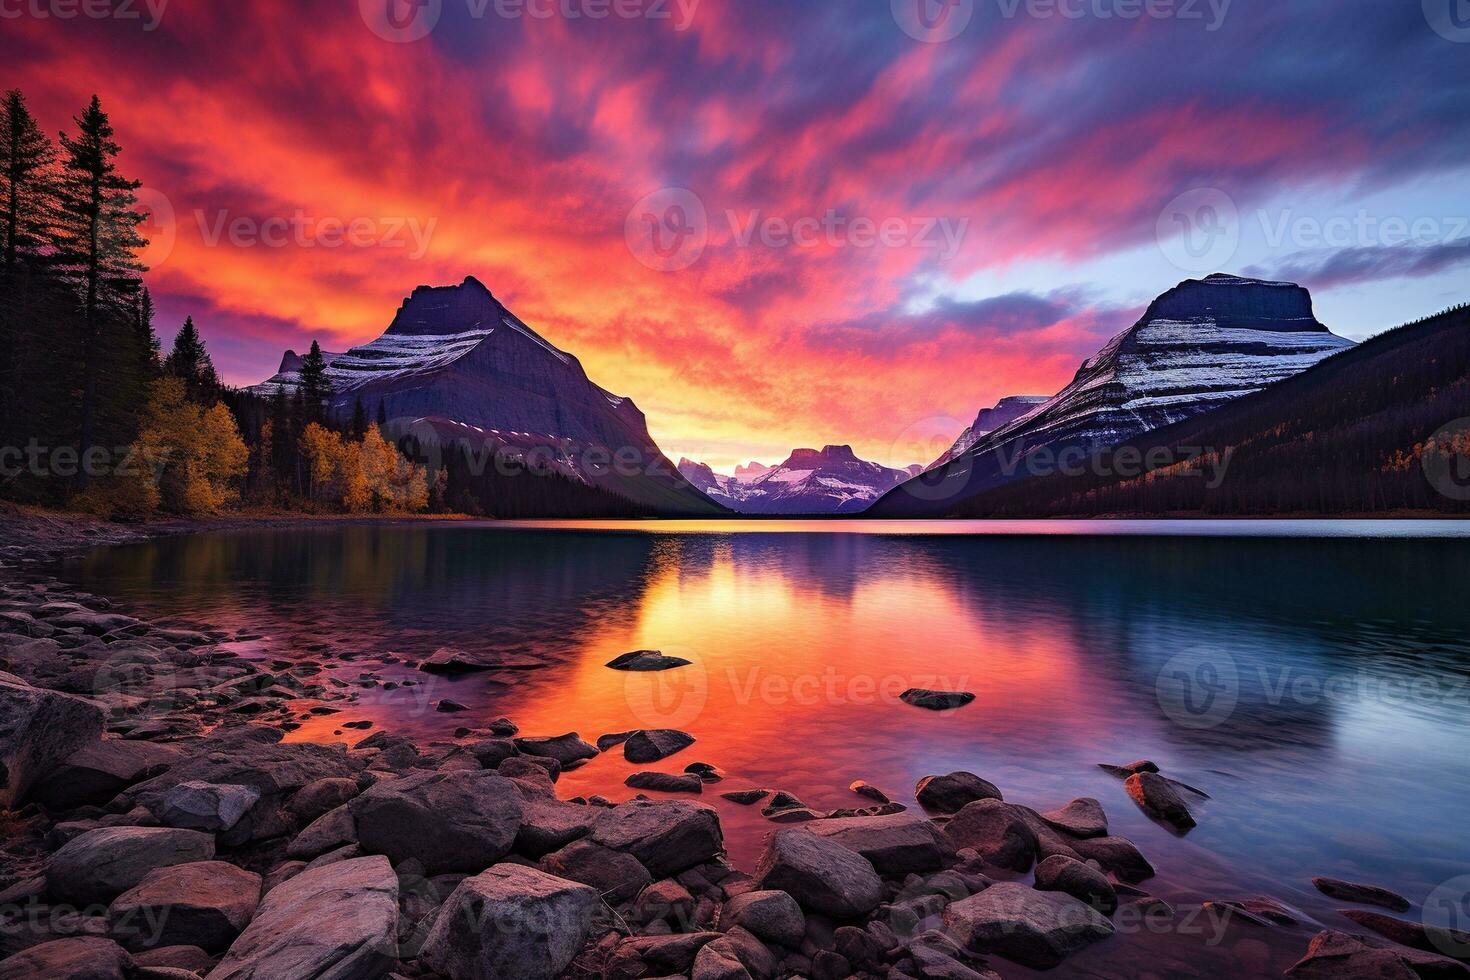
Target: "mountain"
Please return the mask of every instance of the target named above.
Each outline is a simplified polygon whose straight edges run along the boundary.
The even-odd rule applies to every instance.
[[[1352,342],[1335,335],[1316,319],[1309,292],[1299,285],[1216,274],[1201,280],[1187,280],[1155,299],[1141,318],[1082,364],[1074,379],[1052,398],[1016,420],[985,435],[966,451],[885,495],[868,513],[875,517],[939,517],[959,510],[970,497],[1008,482],[1050,471],[1060,458],[1083,461],[1136,435],[1196,416],[1298,374],[1327,357],[1352,347]]]
[[[1042,404],[1050,400],[1050,396],[1038,395],[1023,395],[1002,398],[994,407],[981,409],[972,425],[962,432],[953,445],[940,457],[924,469],[928,470],[945,464],[971,448],[985,435],[1015,421]]]
[[[381,409],[390,420],[389,431],[396,438],[415,437],[422,446],[467,445],[481,460],[502,455],[532,460],[572,479],[616,495],[645,508],[672,514],[716,514],[722,510],[690,485],[660,451],[648,431],[645,418],[631,399],[614,395],[590,381],[577,358],[553,346],[502,305],[481,282],[471,276],[456,286],[420,286],[405,300],[384,334],[370,343],[328,357],[328,412],[335,418],[349,418],[359,399],[371,417]],[[267,397],[299,387],[301,359],[288,351],[278,374],[249,391]]]
[[[1205,414],[1129,439],[1114,455],[1156,461],[1136,474],[1071,476],[1055,474],[1001,486],[966,500],[955,510],[956,516],[980,517],[1133,515],[1230,516],[1300,514],[1332,516],[1417,511],[1470,515],[1470,355],[1470,305],[1374,337],[1295,376]]]
[[[755,460],[747,464],[736,466],[734,472],[735,479],[744,482],[750,482],[773,469]]]
[[[682,459],[678,470],[712,499],[738,512],[749,514],[820,515],[857,513],[911,475],[911,471],[894,469],[858,459],[850,446],[828,446],[820,450],[798,448],[782,463],[748,480],[714,473],[708,465]]]

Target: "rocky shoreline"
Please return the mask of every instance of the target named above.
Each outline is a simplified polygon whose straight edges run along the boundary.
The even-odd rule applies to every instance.
[[[976,978],[1085,963],[1093,943],[1127,943],[1140,922],[1167,929],[1183,914],[1146,891],[1155,869],[1131,840],[1110,834],[1104,804],[1085,797],[1044,813],[1005,799],[1000,789],[972,772],[931,775],[914,788],[914,810],[860,780],[851,787],[863,805],[818,812],[790,793],[728,784],[714,765],[684,761],[696,736],[670,730],[581,735],[522,733],[510,718],[462,726],[447,740],[420,742],[385,731],[342,731],[339,744],[284,741],[306,719],[336,713],[362,690],[330,672],[351,656],[309,650],[295,660],[252,660],[237,649],[253,637],[194,623],[140,620],[30,569],[36,561],[165,531],[63,522],[8,541],[0,584],[0,977],[248,980],[313,978],[690,977],[699,980],[792,977]],[[1470,977],[1445,951],[1470,951],[1470,937],[1399,918],[1408,900],[1373,886],[1319,878],[1321,893],[1350,904],[1362,934],[1320,930],[1289,977]],[[735,803],[760,808],[772,830],[757,866],[738,870],[727,861],[718,810],[690,799],[559,798],[559,774],[612,750],[651,770],[630,776],[630,787],[677,793],[712,791]],[[1205,794],[1142,762],[1105,767],[1122,781],[1120,794],[1181,834],[1198,821]],[[1200,910],[1234,930],[1304,925],[1290,908],[1259,898],[1208,903]],[[634,651],[608,669],[678,669],[655,651]],[[426,671],[494,668],[445,650],[419,666]],[[360,685],[377,685],[373,670],[397,660],[361,657]],[[949,706],[961,692],[916,692],[916,714],[939,694]]]

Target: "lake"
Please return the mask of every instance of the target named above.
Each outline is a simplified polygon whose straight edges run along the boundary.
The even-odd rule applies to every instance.
[[[1213,975],[1279,976],[1320,926],[1359,931],[1310,885],[1314,874],[1365,881],[1399,890],[1417,903],[1407,917],[1452,925],[1470,882],[1470,614],[1470,522],[1039,522],[908,524],[813,522],[410,524],[213,533],[101,550],[63,567],[62,576],[141,615],[171,616],[265,635],[238,648],[253,658],[361,657],[333,668],[341,681],[417,679],[413,688],[362,688],[358,702],[339,715],[307,718],[292,738],[356,742],[341,723],[356,720],[425,738],[450,737],[455,727],[508,715],[528,736],[672,726],[696,735],[697,744],[656,766],[634,767],[614,751],[562,776],[559,793],[632,797],[622,779],[640,767],[676,772],[699,760],[728,773],[702,797],[720,809],[734,863],[749,870],[771,822],[719,797],[718,791],[756,786],[788,790],[819,809],[865,805],[847,786],[862,778],[912,807],[915,781],[928,774],[967,769],[999,785],[1008,800],[1046,809],[1083,795],[1102,801],[1114,832],[1135,840],[1160,873],[1143,887],[1183,910],[1204,900],[1269,895],[1300,911],[1302,929],[1185,930],[1106,942],[1057,971],[1071,976],[1178,975],[1207,962]],[[1211,796],[1193,804],[1200,826],[1181,837],[1145,816],[1098,765],[1144,758]],[[509,677],[436,678],[377,658],[391,654],[413,661],[444,645],[511,653],[547,665]],[[619,654],[647,647],[686,658],[694,665],[657,674],[619,673],[603,665]],[[933,714],[897,700],[908,686],[974,691],[974,703]],[[446,696],[469,707],[456,715],[432,710]],[[998,962],[1005,977],[1030,973]]]

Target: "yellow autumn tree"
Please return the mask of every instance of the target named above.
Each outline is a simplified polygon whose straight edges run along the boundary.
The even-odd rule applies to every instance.
[[[247,473],[248,449],[228,408],[218,403],[206,410],[186,398],[183,382],[171,376],[155,381],[142,416],[140,431],[133,449],[136,463],[157,480],[158,506],[167,511],[186,514],[212,513],[238,498],[237,482]]]
[[[338,433],[313,423],[303,431],[300,444],[309,468],[311,497],[315,501],[354,513],[421,511],[429,505],[427,479],[423,468],[410,463],[384,438],[376,425],[369,426],[361,443],[343,439]]]

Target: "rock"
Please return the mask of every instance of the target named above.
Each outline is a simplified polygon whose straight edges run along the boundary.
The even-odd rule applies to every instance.
[[[644,924],[660,920],[667,920],[676,930],[680,930],[691,920],[696,901],[687,888],[672,878],[650,883],[639,892],[634,903],[634,916],[637,921]]]
[[[772,795],[768,805],[763,809],[764,814],[768,816],[777,811],[789,809],[804,809],[807,805],[794,795],[785,791],[777,791]]]
[[[213,784],[197,781],[191,781],[176,785],[166,793],[154,815],[166,826],[218,833],[231,830],[260,798],[260,791],[250,786]]]
[[[771,837],[754,874],[756,888],[763,890],[780,890],[788,893],[804,908],[840,919],[853,919],[870,913],[883,898],[882,882],[871,863],[859,854],[834,840],[816,835],[803,827],[776,831]]]
[[[161,868],[214,859],[216,843],[211,835],[184,829],[121,826],[100,828],[83,833],[66,844],[54,855],[47,872],[47,888],[54,898],[80,906],[107,901],[139,884],[149,872]]]
[[[659,761],[682,750],[695,742],[695,738],[685,732],[669,729],[637,730],[623,744],[624,756],[627,761],[637,764],[645,764]]]
[[[512,850],[522,821],[522,791],[497,772],[481,771],[423,772],[378,783],[348,804],[355,821],[357,838],[365,853],[386,855],[395,865],[410,859],[418,861],[424,875],[458,872],[477,872],[501,860]]]
[[[516,852],[534,859],[558,850],[590,834],[599,812],[591,807],[561,801],[551,797],[529,796],[523,801],[521,825],[514,845]]]
[[[577,732],[552,737],[516,738],[513,743],[520,752],[526,755],[556,760],[561,767],[568,768],[579,762],[596,757],[601,753],[597,747],[581,739]]]
[[[789,893],[778,890],[756,890],[735,896],[725,903],[719,914],[719,927],[722,931],[738,925],[766,942],[776,943],[794,949],[799,946],[806,929],[805,917],[798,902]]]
[[[466,748],[484,769],[496,769],[508,759],[518,755],[519,751],[512,740],[505,738],[496,738],[479,741],[470,745]]]
[[[457,701],[446,698],[437,702],[435,706],[436,710],[441,713],[455,713],[469,710],[467,706]]]
[[[969,772],[959,771],[943,775],[925,776],[916,786],[916,797],[922,806],[934,812],[948,814],[955,813],[971,802],[986,799],[1003,800],[999,789],[989,782]]]
[[[1104,870],[1112,873],[1123,881],[1135,884],[1154,876],[1155,870],[1132,841],[1121,837],[1109,836],[1098,838],[1073,840],[1072,846],[1081,858],[1098,862]]]
[[[141,883],[118,897],[108,910],[109,928],[113,937],[135,951],[163,946],[195,946],[212,953],[222,953],[249,923],[260,900],[262,877],[224,862],[208,861],[154,870]]]
[[[135,954],[133,958],[136,965],[140,967],[182,969],[202,976],[213,968],[214,958],[198,947],[186,946],[168,946],[146,951]]]
[[[630,737],[634,734],[636,730],[605,734],[598,737],[596,744],[600,751],[605,752],[624,743]]]
[[[1181,830],[1186,830],[1196,826],[1196,822],[1184,801],[1169,780],[1155,773],[1141,772],[1130,776],[1125,782],[1125,787],[1131,798],[1147,812]]]
[[[557,851],[542,858],[539,865],[542,870],[562,878],[588,885],[600,893],[606,902],[616,904],[631,900],[648,884],[652,882],[652,877],[640,862],[630,854],[603,846],[588,840],[578,840]]]
[[[663,792],[673,792],[702,793],[703,781],[696,775],[689,774],[681,775],[645,771],[632,774],[626,778],[625,784],[631,788]]]
[[[973,848],[988,865],[1018,872],[1029,871],[1037,855],[1038,841],[1035,833],[1015,807],[995,799],[982,799],[968,804],[945,825],[944,832],[958,848]]]
[[[929,820],[908,813],[884,816],[826,819],[811,823],[806,829],[861,854],[881,875],[897,875],[938,870],[953,860],[955,848],[948,838]]]
[[[362,791],[356,779],[341,777],[328,777],[305,785],[294,794],[287,805],[292,814],[305,823],[309,823],[355,798]]]
[[[1312,879],[1314,886],[1322,893],[1335,899],[1363,904],[1377,905],[1398,912],[1408,911],[1412,905],[1408,899],[1394,892],[1383,888],[1325,877],[1316,877]]]
[[[1401,945],[1432,953],[1447,950],[1470,950],[1470,932],[1438,926],[1427,926],[1421,922],[1412,922],[1368,910],[1352,909],[1338,912],[1344,917]]]
[[[345,804],[316,819],[291,841],[286,850],[287,857],[308,860],[341,847],[357,843],[356,822],[349,807]]]
[[[1313,938],[1303,959],[1288,969],[1285,975],[1296,980],[1418,980],[1422,978],[1470,977],[1470,968],[1462,962],[1437,953],[1416,950],[1367,936],[1354,936],[1331,930],[1319,933]]]
[[[461,883],[445,903],[420,953],[420,961],[431,969],[455,980],[555,980],[582,948],[591,929],[593,912],[599,903],[597,893],[589,887],[525,867],[503,863]]]
[[[98,937],[81,936],[55,940],[30,947],[0,962],[0,980],[125,980],[132,975],[134,967],[132,957],[115,942]]]
[[[663,655],[660,651],[648,650],[640,650],[620,655],[605,665],[611,669],[626,671],[660,671],[690,665],[691,661],[682,658]]]
[[[708,805],[682,801],[642,801],[634,800],[611,808],[599,809],[591,840],[601,845],[632,854],[654,877],[666,877],[711,860],[723,851],[723,837],[717,813]]]
[[[698,776],[702,782],[711,783],[722,781],[725,777],[724,773],[716,767],[710,764],[701,762],[693,762],[685,766],[684,773]]]
[[[875,801],[881,804],[886,804],[892,801],[882,790],[860,779],[849,784],[849,791]]]
[[[16,809],[35,781],[49,773],[84,747],[100,738],[104,722],[104,708],[97,702],[63,693],[35,688],[28,685],[0,681],[0,809]]]
[[[1126,778],[1134,774],[1144,772],[1159,773],[1161,769],[1154,763],[1147,760],[1140,760],[1121,766],[1106,764],[1098,764],[1099,768],[1119,778]]]
[[[1297,924],[1294,916],[1281,905],[1273,900],[1264,898],[1241,900],[1216,900],[1203,902],[1201,906],[1202,911],[1223,923],[1239,920],[1258,927],[1267,927],[1275,925],[1289,926]]]
[[[500,670],[531,670],[545,667],[546,663],[493,651],[471,652],[449,647],[441,647],[418,665],[418,669],[425,672],[447,675]]]
[[[750,980],[751,975],[740,961],[734,950],[721,939],[704,945],[696,955],[691,973],[691,980]]]
[[[206,980],[259,980],[309,977],[339,980],[385,977],[396,960],[399,889],[398,880],[386,857],[376,856],[346,861],[306,871],[281,884],[265,896],[249,925]]]
[[[69,810],[86,805],[104,805],[125,788],[163,772],[183,754],[179,748],[166,744],[118,739],[105,739],[85,745],[37,782],[30,794],[32,799],[55,811]]]
[[[700,932],[688,934],[640,936],[624,940],[616,946],[604,971],[605,980],[633,980],[640,977],[670,977],[674,975],[688,975],[699,950],[712,941],[720,939],[722,934],[717,932]]]
[[[1117,896],[1115,888],[1102,873],[1089,865],[1057,854],[1042,861],[1035,869],[1035,886],[1037,890],[1062,892],[1089,905],[1105,915],[1110,915],[1117,909]]]
[[[968,692],[949,692],[915,688],[911,688],[900,694],[900,699],[908,704],[931,710],[940,711],[958,708],[969,704],[975,700],[975,694]]]
[[[728,791],[720,794],[721,798],[731,801],[743,806],[748,806],[756,803],[770,795],[771,791],[763,789],[749,789],[745,790]]]
[[[1106,815],[1100,802],[1092,798],[1077,798],[1061,807],[1039,814],[1040,818],[1053,828],[1075,837],[1086,838],[1107,836],[1108,828]]]
[[[1035,969],[1050,969],[1060,964],[1065,958],[1092,943],[1113,935],[1113,925],[1095,910],[1067,895],[1053,892],[1041,892],[1015,882],[999,882],[981,892],[950,905],[944,915],[945,926],[965,950],[974,953],[993,953]]]
[[[966,966],[948,952],[922,942],[910,945],[909,950],[921,974],[927,980],[1000,980],[999,975],[987,969],[983,974]]]

